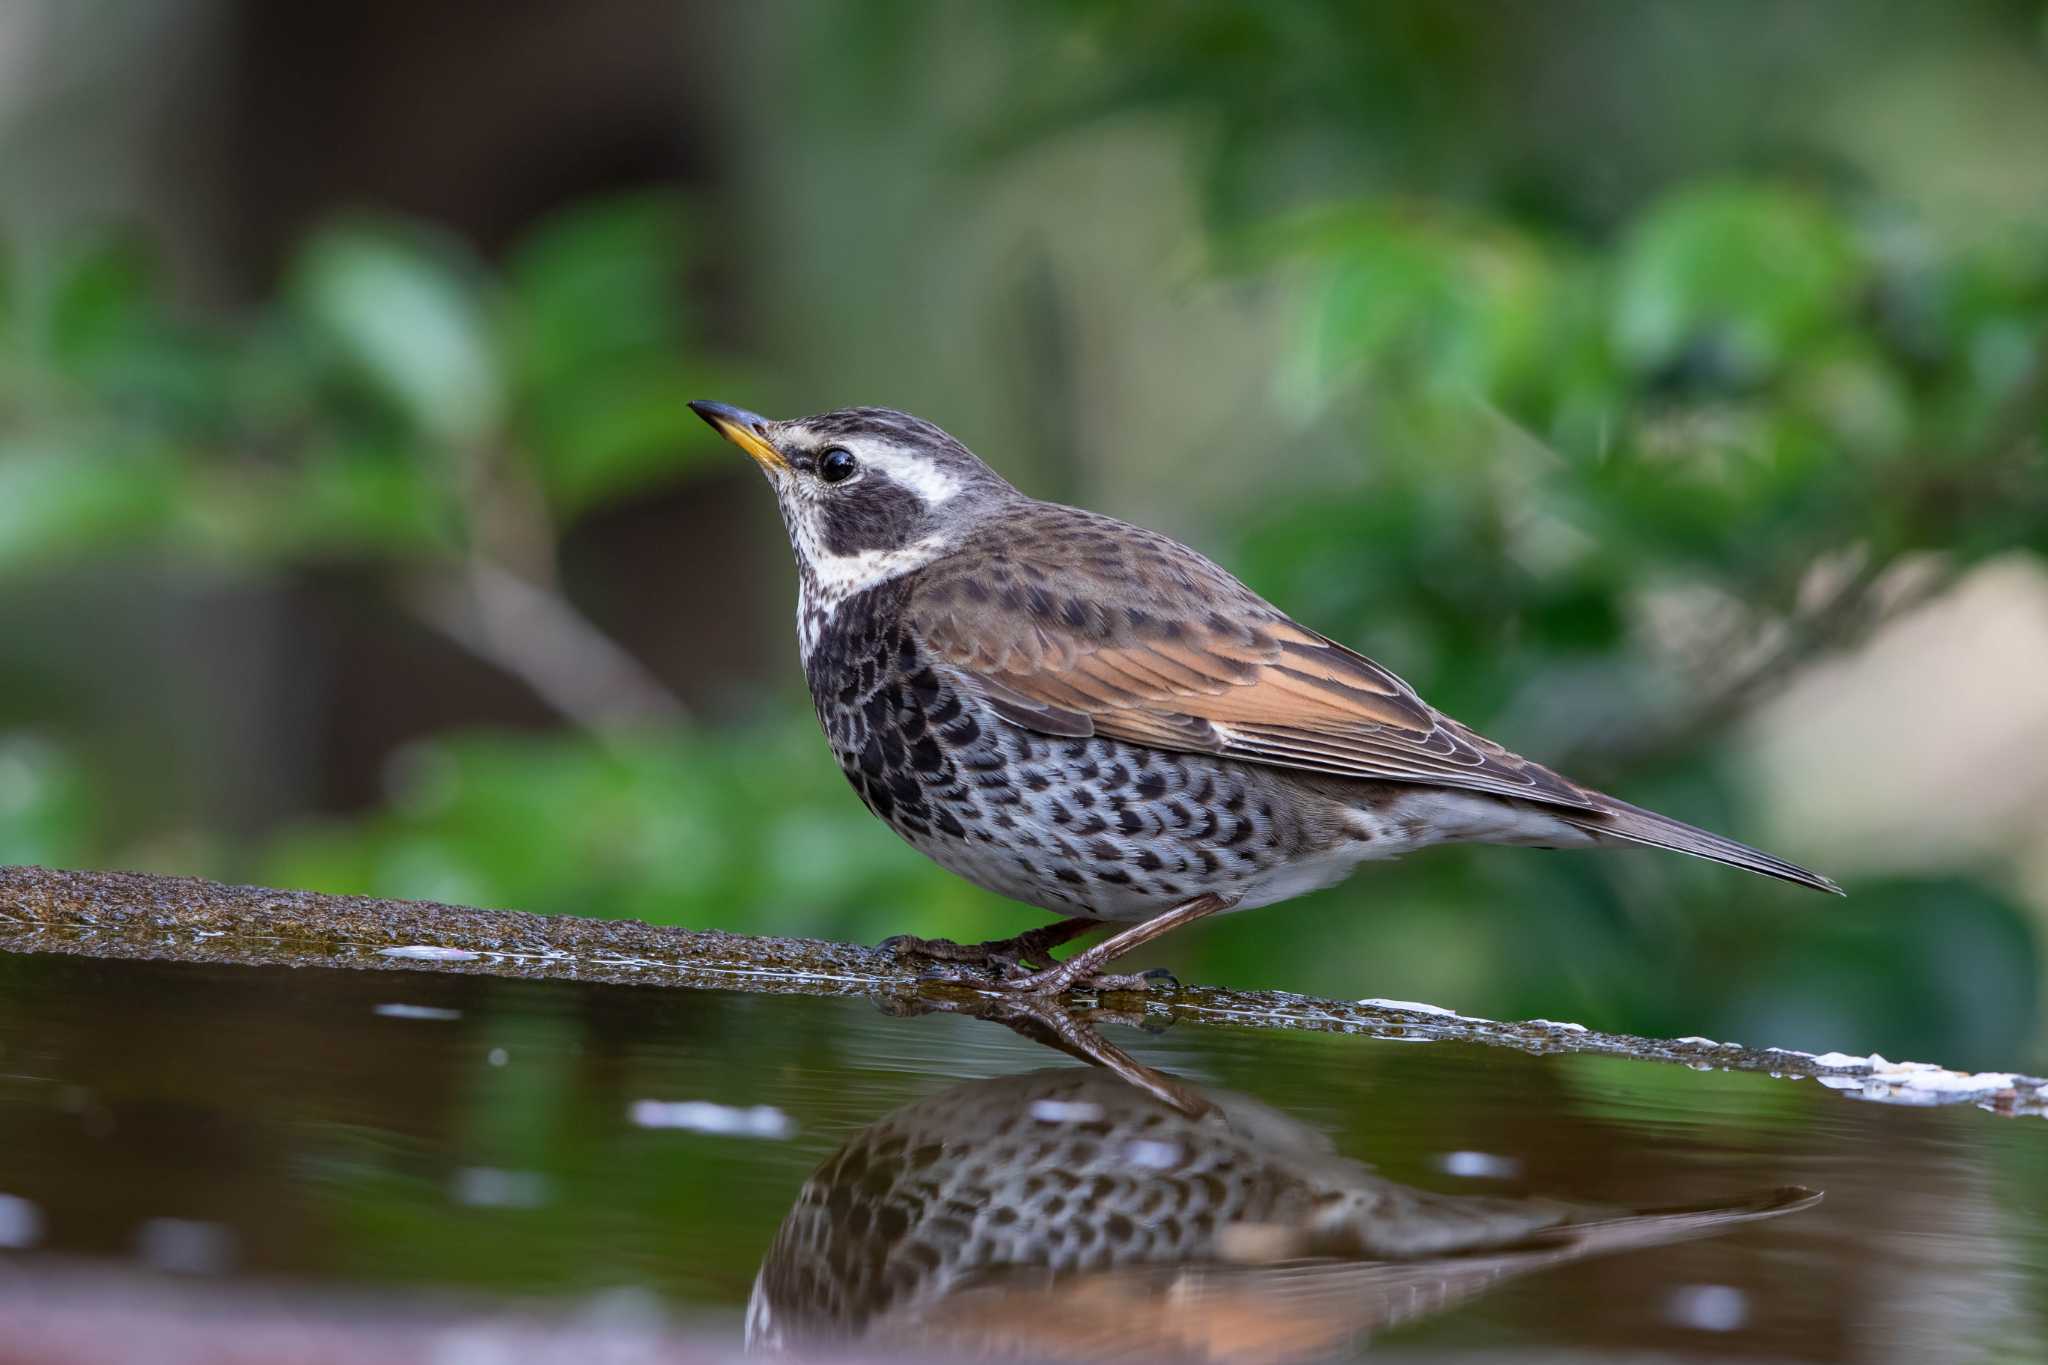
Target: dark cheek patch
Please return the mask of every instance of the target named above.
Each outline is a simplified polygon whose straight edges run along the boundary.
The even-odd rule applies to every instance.
[[[916,494],[872,470],[868,476],[837,492],[828,492],[817,509],[821,544],[834,557],[854,555],[864,551],[897,549],[909,543],[923,519],[924,504]]]

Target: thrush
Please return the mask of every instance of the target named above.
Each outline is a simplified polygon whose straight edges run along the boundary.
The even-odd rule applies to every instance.
[[[804,1352],[854,1342],[873,1350],[912,1348],[920,1358],[1320,1360],[1382,1327],[1437,1312],[1510,1278],[1576,1259],[1686,1240],[1814,1205],[1819,1195],[1793,1186],[1685,1208],[1634,1210],[1575,1203],[1445,1194],[1399,1184],[1336,1152],[1327,1136],[1249,1097],[1175,1083],[1192,1102],[1176,1105],[1100,1070],[1072,1067],[966,1082],[901,1108],[854,1135],[807,1180],[758,1271],[747,1315],[748,1349]]]
[[[1437,712],[1395,673],[1290,617],[1201,554],[1166,536],[1097,513],[1029,498],[940,427],[900,411],[862,406],[781,422],[717,403],[693,402],[694,411],[756,461],[773,487],[798,566],[798,644],[817,714],[839,764],[869,810],[926,856],[985,889],[1064,916],[1058,923],[979,950],[908,942],[937,956],[981,957],[1003,965],[997,986],[1024,993],[1058,993],[1078,983],[1142,985],[1102,972],[1115,957],[1204,916],[1271,905],[1339,882],[1360,865],[1440,844],[1485,843],[1555,848],[1648,844],[1839,894],[1833,882],[1788,861],[1575,783]],[[1050,948],[1105,924],[1118,932],[1058,964]]]

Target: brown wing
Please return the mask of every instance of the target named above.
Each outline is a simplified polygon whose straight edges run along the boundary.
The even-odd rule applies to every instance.
[[[1576,786],[1436,713],[1400,678],[1363,656],[1297,624],[1211,562],[1164,537],[1084,512],[1040,504],[1027,519],[986,530],[963,550],[923,570],[906,605],[910,627],[927,650],[962,675],[1006,720],[1041,733],[1072,737],[1100,734],[1171,750],[1204,753],[1339,776],[1441,785],[1590,810],[1602,809]]]

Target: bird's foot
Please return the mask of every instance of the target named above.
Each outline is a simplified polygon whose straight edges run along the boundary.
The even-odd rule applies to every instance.
[[[971,974],[945,970],[953,967],[984,968],[994,973],[998,979],[1023,971],[1052,969],[1057,965],[1050,950],[1099,926],[1097,921],[1083,918],[1071,918],[1040,927],[1008,939],[962,944],[946,939],[925,939],[910,935],[891,936],[876,947],[899,959],[918,959],[940,967],[925,974],[941,979],[971,981]]]
[[[1096,990],[1146,990],[1160,978],[1153,971],[1136,976],[1104,973],[1107,964],[1183,925],[1236,906],[1237,898],[1206,892],[1155,917],[1127,927],[1054,966],[1021,975],[1005,973],[997,988],[1016,995],[1055,996],[1081,985]]]

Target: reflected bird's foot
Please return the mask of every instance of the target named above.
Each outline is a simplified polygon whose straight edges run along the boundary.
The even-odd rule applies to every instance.
[[[1161,967],[1133,973],[1098,972],[1078,978],[1072,983],[1074,988],[1102,993],[1121,992],[1170,992],[1179,989],[1180,982],[1169,969]],[[1024,974],[1018,973],[1018,980],[1024,980]],[[1030,992],[1042,996],[1045,992]]]
[[[1023,1000],[1051,1000],[1071,988],[1098,993],[1174,991],[1181,985],[1171,971],[1162,967],[1135,973],[1069,971],[1057,962],[1047,961],[1039,971],[1007,953],[995,952],[984,958],[949,960],[934,956],[920,974],[922,980],[1002,991],[1008,997]],[[964,952],[989,945],[967,945]]]
[[[1076,1012],[1062,1002],[1042,997],[1009,995],[999,997],[981,996],[945,999],[927,997],[883,1002],[884,1012],[904,1017],[929,1013],[964,1014],[998,1023],[1022,1036],[1114,1074],[1127,1083],[1187,1115],[1202,1115],[1214,1107],[1199,1091],[1140,1062],[1101,1035],[1094,1024],[1112,1022],[1155,1031],[1148,1016],[1095,1007]]]

